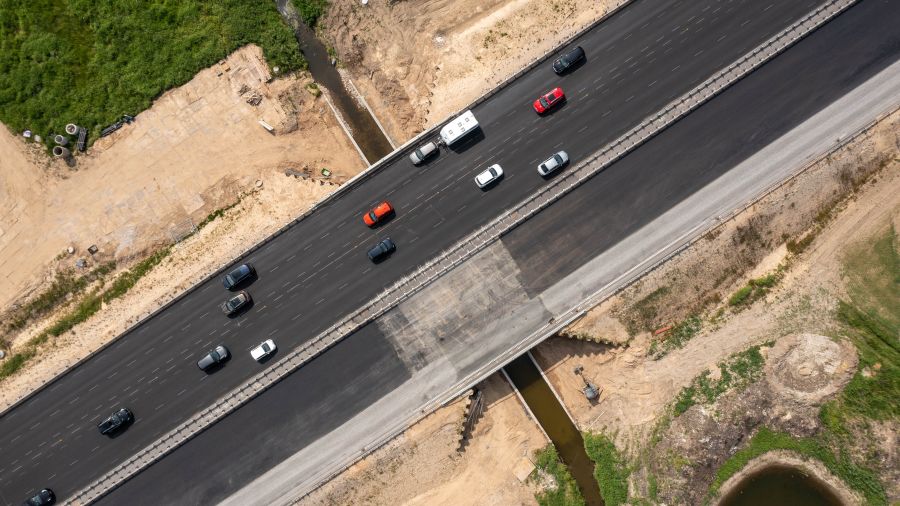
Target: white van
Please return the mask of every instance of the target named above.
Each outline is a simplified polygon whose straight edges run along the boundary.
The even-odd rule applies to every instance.
[[[469,134],[479,128],[478,122],[471,111],[467,110],[459,116],[453,119],[441,129],[440,134],[443,143],[449,147]]]

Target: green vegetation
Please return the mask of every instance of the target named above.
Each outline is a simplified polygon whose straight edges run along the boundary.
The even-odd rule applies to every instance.
[[[550,474],[555,480],[557,485],[555,489],[549,489],[536,494],[535,498],[541,506],[584,506],[584,500],[574,478],[560,459],[554,446],[550,444],[535,453],[535,464],[538,470]]]
[[[149,107],[152,100],[168,89],[186,83],[200,70],[211,65],[239,47],[251,43],[260,44],[270,65],[279,67],[281,72],[304,68],[305,64],[291,29],[283,22],[273,3],[250,0],[225,0],[217,2],[204,2],[197,0],[149,0],[128,5],[108,0],[5,0],[0,11],[0,120],[14,131],[29,129],[48,138],[50,133],[62,133],[65,123],[73,122],[90,129],[90,138],[96,139],[101,129],[119,119],[123,113],[135,114]]]
[[[101,278],[115,269],[115,262],[110,262],[101,265],[86,274],[79,276],[75,276],[72,271],[63,271],[57,272],[56,277],[48,289],[21,307],[7,314],[5,318],[4,331],[20,330],[31,321],[48,313],[66,301],[69,296],[82,290],[92,282]]]
[[[599,486],[601,495],[606,506],[617,506],[628,502],[628,479],[631,471],[611,440],[601,433],[586,433],[583,435],[586,453],[595,464],[594,476]]]
[[[825,430],[817,437],[800,439],[762,428],[746,447],[739,451],[721,466],[710,489],[713,495],[723,483],[750,460],[769,451],[781,449],[790,450],[822,462],[830,471],[865,497],[867,504],[887,504],[887,495],[875,472],[852,460],[849,442],[859,445],[860,441],[873,437],[867,426],[869,420],[897,420],[900,415],[900,347],[896,338],[900,331],[900,256],[896,231],[892,228],[872,242],[859,245],[848,253],[844,261],[844,272],[849,300],[840,302],[836,314],[843,335],[854,343],[859,353],[859,370],[837,398],[821,407],[820,414]],[[872,455],[863,454],[862,459],[873,459]]]
[[[81,300],[73,310],[55,322],[48,328],[32,339],[19,351],[6,360],[0,368],[0,380],[13,374],[23,367],[25,363],[36,355],[38,347],[48,341],[49,337],[58,337],[80,323],[84,322],[99,310],[104,302],[108,302],[123,295],[136,284],[138,280],[164,259],[169,253],[171,249],[167,248],[157,252],[121,274],[114,280],[109,288],[103,291],[99,288],[92,291]]]
[[[733,294],[728,301],[729,305],[734,307],[741,306],[748,306],[761,298],[782,279],[787,268],[786,264],[781,264],[775,271],[759,278],[751,279],[748,283]]]
[[[708,371],[704,371],[701,375],[694,379],[690,385],[683,388],[676,398],[673,410],[675,416],[679,416],[692,406],[699,403],[710,404],[731,388],[742,388],[761,377],[762,372],[765,361],[760,352],[761,344],[733,355],[718,365],[721,375],[718,380],[711,379]]]
[[[651,341],[650,348],[648,353],[653,359],[658,359],[667,354],[668,352],[682,347],[702,330],[703,324],[702,320],[697,315],[693,315],[673,326],[671,330],[666,333],[664,339],[655,339]]]
[[[315,28],[320,17],[324,16],[329,4],[327,0],[292,0],[292,2],[304,23],[311,28]]]
[[[851,487],[864,495],[867,504],[874,505],[887,504],[887,496],[876,475],[871,471],[857,465],[844,455],[836,457],[829,449],[813,438],[796,439],[788,434],[775,432],[763,427],[750,441],[748,445],[734,454],[719,468],[709,490],[711,496],[717,492],[723,483],[740,470],[751,460],[770,451],[779,450],[787,450],[796,452],[806,457],[813,458],[823,463],[829,471],[840,478]]]
[[[853,342],[859,353],[859,368],[838,399],[823,406],[821,416],[824,423],[837,434],[846,434],[848,423],[856,419],[886,420],[900,417],[900,356],[897,338],[900,333],[900,253],[897,248],[897,235],[893,228],[869,245],[861,246],[847,255],[844,265],[850,299],[839,303],[837,318],[842,326],[845,336]]]

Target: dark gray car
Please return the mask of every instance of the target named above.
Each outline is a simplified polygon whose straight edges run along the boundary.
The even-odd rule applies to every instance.
[[[233,315],[249,304],[250,304],[252,300],[248,292],[244,291],[241,291],[223,302],[220,307],[224,314],[228,316]]]
[[[225,288],[230,290],[251,278],[255,274],[255,270],[251,264],[242,264],[224,276],[223,281]]]
[[[378,262],[383,259],[392,252],[396,250],[396,244],[389,238],[385,238],[371,248],[368,252],[369,259],[374,262]]]
[[[197,365],[201,370],[206,371],[212,367],[221,363],[229,357],[229,350],[223,345],[218,345],[216,348],[210,351],[198,361]]]
[[[35,495],[24,502],[24,506],[48,506],[54,504],[56,499],[54,492],[50,488],[46,488],[41,490]]]
[[[574,48],[555,60],[552,66],[555,73],[562,74],[571,69],[580,63],[585,60],[585,52],[581,46],[577,46]]]
[[[134,421],[133,413],[128,409],[123,407],[112,414],[104,420],[98,425],[98,429],[102,435],[109,435],[115,433]]]

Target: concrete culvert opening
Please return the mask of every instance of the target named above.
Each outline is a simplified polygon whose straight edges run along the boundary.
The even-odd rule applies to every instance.
[[[65,158],[69,157],[71,153],[67,148],[60,146],[55,146],[52,150],[53,155],[56,157]]]

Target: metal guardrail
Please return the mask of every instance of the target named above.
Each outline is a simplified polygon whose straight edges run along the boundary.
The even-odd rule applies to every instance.
[[[479,97],[466,108],[450,114],[430,128],[418,134],[393,151],[341,185],[333,192],[327,195],[299,216],[266,238],[248,248],[233,259],[221,264],[210,274],[197,282],[156,310],[148,313],[114,339],[108,342],[68,367],[61,373],[9,406],[0,413],[1,417],[52,385],[72,371],[151,319],[188,295],[211,279],[223,274],[228,267],[247,257],[319,210],[348,193],[361,183],[377,174],[391,163],[403,157],[406,150],[430,137],[436,136],[442,126],[465,110],[484,102],[536,66],[550,58],[559,48],[535,59],[523,69]],[[621,10],[635,0],[620,0],[610,11],[594,22],[584,25],[576,35],[560,41],[561,45],[567,44],[582,36],[596,26]],[[346,124],[329,100],[326,101],[334,112],[339,123],[346,129]],[[360,149],[350,135],[351,141],[364,160]]]
[[[86,504],[101,497],[184,443],[367,323],[377,318],[477,252],[660,132],[857,2],[859,0],[830,0],[665,107],[608,145],[593,156],[479,229],[376,296],[371,302],[339,321],[299,348],[178,426],[77,493],[68,502],[72,504]],[[512,352],[520,353],[527,338],[480,369],[497,368],[515,356]],[[396,433],[387,433],[376,443],[360,450],[356,460],[390,440]],[[341,471],[348,463],[342,463],[321,477],[320,484]],[[437,399],[423,407],[421,412],[428,412],[447,400]],[[254,250],[267,243],[294,223],[255,246]],[[403,422],[405,427],[420,414],[416,414]],[[556,319],[551,328],[563,328]],[[381,161],[398,155],[397,151]],[[298,220],[313,212],[317,205]]]
[[[789,182],[805,172],[816,163],[817,159],[808,163],[787,178],[771,185],[725,215],[716,217],[710,227],[698,227],[682,235],[675,243],[682,243],[679,247],[669,251],[646,267],[638,266],[606,285],[562,315],[555,318],[496,358],[459,381],[412,414],[385,430],[378,439],[360,449],[354,457],[325,471],[313,488],[292,499],[293,503],[298,502],[348,467],[394,439],[399,434],[427,414],[455,399],[515,358],[572,323],[607,298],[623,290],[640,278],[656,269],[671,258],[689,247],[710,230],[716,228],[742,212],[779,187]],[[831,11],[815,26],[799,37],[794,38],[778,52],[782,51],[798,40],[857,2],[858,0],[830,2],[841,5],[835,11]],[[855,139],[897,108],[855,131],[823,156],[833,153]],[[824,7],[810,14],[814,16],[822,12]],[[608,163],[595,171],[602,170]],[[756,62],[757,67],[764,62]]]

